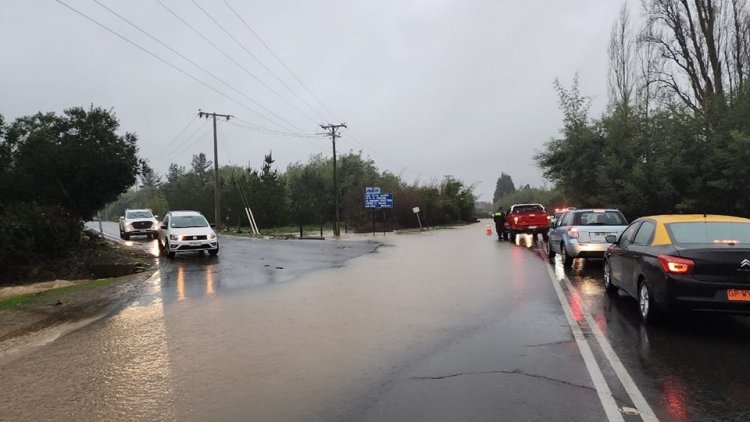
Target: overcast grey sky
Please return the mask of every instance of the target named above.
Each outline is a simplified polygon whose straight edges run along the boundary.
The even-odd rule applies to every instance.
[[[170,9],[232,57],[232,61],[199,36],[155,0],[99,1],[222,80],[223,84],[104,9],[93,0],[61,0],[237,101],[231,100],[132,45],[53,0],[18,1],[2,0],[0,11],[0,112],[9,120],[22,115],[92,104],[116,110],[122,130],[138,133],[140,154],[163,176],[171,161],[188,167],[192,155],[202,151],[213,158],[209,122],[193,119],[199,109],[235,115],[254,127],[238,127],[239,121],[220,124],[219,163],[260,166],[264,154],[271,150],[280,168],[316,153],[331,154],[330,141],[275,134],[256,126],[276,131],[312,134],[320,131],[318,124],[338,119],[349,124],[337,146],[339,152],[362,150],[379,168],[399,174],[408,181],[427,181],[450,174],[469,184],[476,183],[479,200],[491,200],[496,180],[502,171],[510,174],[517,185],[546,183],[531,156],[562,127],[552,82],[557,76],[568,86],[575,72],[580,72],[583,92],[594,97],[593,112],[598,114],[606,106],[606,51],[610,29],[623,2],[613,0],[491,1],[404,0],[386,1],[226,0],[332,113],[332,117],[265,48],[221,0],[194,0],[241,43],[237,44],[191,0],[160,0]],[[634,18],[639,12],[637,4],[630,4]],[[244,51],[253,53],[271,73]]]

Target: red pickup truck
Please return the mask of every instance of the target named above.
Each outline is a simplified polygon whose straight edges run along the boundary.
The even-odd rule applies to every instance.
[[[506,216],[506,227],[510,234],[510,239],[514,244],[516,240],[516,235],[522,233],[531,234],[535,237],[540,233],[546,242],[548,238],[549,221],[548,216],[543,206],[539,204],[513,204],[510,208]]]

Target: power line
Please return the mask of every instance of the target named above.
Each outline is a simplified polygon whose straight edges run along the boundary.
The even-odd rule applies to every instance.
[[[93,0],[97,4],[130,25],[162,46],[210,76],[228,88],[232,90],[280,120],[290,124],[281,117],[252,98],[237,89],[218,76],[206,69],[202,66],[160,40],[131,21],[105,5],[98,0]],[[251,110],[254,114],[271,123],[280,127],[282,126],[256,111]]]
[[[60,0],[55,0],[55,1],[102,28],[151,56],[204,86],[253,113],[257,113],[257,112],[243,103],[201,80],[170,62],[166,60],[110,28]],[[292,125],[292,127],[299,130],[297,127]]]
[[[159,4],[197,35],[224,55],[228,59],[263,86],[275,95],[293,107],[300,111],[295,105],[291,103],[264,82],[235,59],[228,53],[209,39],[188,22],[167,6],[160,0],[156,0],[158,4]],[[283,120],[294,129],[301,131],[301,129],[287,121]]]
[[[253,35],[286,70],[308,93],[313,98],[321,105],[323,109],[329,113],[335,120],[340,120],[335,117],[333,112],[319,99],[285,63],[273,50],[252,28],[238,12],[225,0],[222,0],[225,4]],[[324,117],[323,120],[327,120]]]
[[[180,153],[188,150],[207,137],[211,132],[210,127],[209,130],[205,131],[202,135],[198,136],[194,141],[189,144],[177,149],[171,153],[166,161],[171,161],[176,155]],[[187,142],[183,142],[184,145]]]
[[[268,134],[278,136],[284,136],[303,139],[312,145],[319,149],[323,149],[327,146],[321,142],[321,140],[313,135],[297,134],[293,133],[289,133],[274,131],[267,130],[267,129],[250,126],[239,123],[228,122],[228,125],[242,129],[248,130],[257,133]]]
[[[306,101],[301,97],[287,84],[280,78],[253,53],[210,14],[194,0],[191,1],[197,7],[215,24],[243,50],[281,84],[321,118],[325,120],[327,119],[319,113]],[[316,119],[312,117],[288,101],[288,103],[315,123]]]
[[[183,129],[156,155],[160,155],[166,152],[184,133],[194,122],[198,121],[198,120],[197,116],[193,116],[193,117]]]

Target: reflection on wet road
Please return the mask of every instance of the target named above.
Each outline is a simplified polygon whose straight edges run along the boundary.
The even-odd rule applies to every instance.
[[[750,326],[745,318],[685,313],[653,327],[640,324],[635,299],[605,294],[600,261],[580,261],[570,270],[548,263],[541,244],[523,237],[514,245],[485,237],[482,225],[457,229],[387,237],[383,248],[369,241],[268,241],[221,237],[221,253],[216,257],[187,254],[171,259],[159,258],[159,269],[126,309],[0,366],[4,394],[0,395],[0,420],[499,420],[607,420],[552,283],[568,277],[576,294],[568,294],[571,320],[586,324],[590,320],[601,331],[661,421],[747,420],[750,413],[750,368],[744,363],[750,348]],[[620,411],[634,406],[613,367],[605,363],[602,348],[589,341]],[[132,239],[133,245],[149,250],[155,241]],[[642,420],[637,416],[624,416],[625,421]],[[591,339],[591,328],[582,333]]]
[[[567,276],[591,312],[597,324],[606,335],[609,341],[660,419],[666,421],[688,421],[707,420],[746,421],[750,418],[750,366],[745,363],[750,352],[750,321],[747,317],[702,313],[681,313],[672,315],[655,325],[645,325],[640,322],[636,300],[622,292],[607,294],[603,285],[603,260],[576,260],[573,268],[565,270],[558,258],[553,265],[558,277]]]

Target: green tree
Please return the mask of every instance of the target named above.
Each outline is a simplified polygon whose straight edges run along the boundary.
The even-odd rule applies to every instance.
[[[500,199],[509,194],[513,193],[516,189],[513,181],[511,176],[503,172],[502,172],[496,183],[496,186],[493,197],[493,203],[497,203]]]
[[[118,136],[119,122],[112,111],[93,107],[89,109],[77,108],[66,109],[61,116],[50,113],[18,118],[10,126],[0,144],[11,151],[4,182],[0,188],[0,194],[6,201],[27,202],[60,206],[84,219],[92,216],[107,203],[114,200],[135,182],[138,166],[136,136],[130,132]]]

